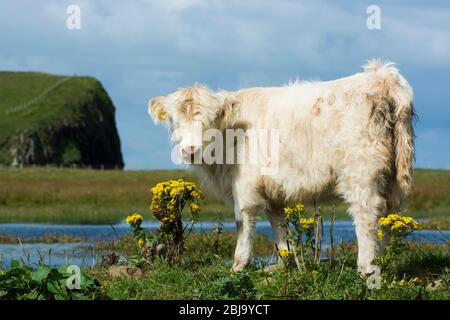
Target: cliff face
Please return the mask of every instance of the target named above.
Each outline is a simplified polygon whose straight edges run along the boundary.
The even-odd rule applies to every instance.
[[[20,166],[24,165],[89,166],[96,168],[123,168],[124,164],[122,156],[119,137],[115,121],[115,109],[111,100],[101,84],[93,78],[81,77],[61,77],[43,74],[29,73],[0,73],[0,112],[5,119],[0,121],[10,120],[0,132],[0,163],[5,165]],[[40,88],[29,94],[26,89],[21,90],[19,86],[31,86]],[[12,99],[8,99],[7,95],[14,94],[20,94]],[[13,92],[3,89],[11,86]],[[5,100],[14,102],[4,104]]]

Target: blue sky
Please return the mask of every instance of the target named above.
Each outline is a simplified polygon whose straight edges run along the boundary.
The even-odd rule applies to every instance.
[[[243,87],[280,85],[297,78],[309,80],[329,80],[359,71],[366,60],[379,57],[395,61],[414,89],[415,105],[420,120],[416,123],[417,167],[450,168],[450,5],[448,1],[356,1],[230,0],[92,1],[1,1],[0,6],[0,70],[39,71],[61,74],[89,75],[98,78],[108,91],[117,109],[116,117],[127,169],[154,169],[175,167],[170,160],[170,147],[166,129],[155,126],[147,114],[148,98],[169,93],[180,87],[200,82],[214,89],[236,90]],[[81,7],[81,30],[70,30],[66,28],[67,8],[71,3]],[[373,4],[381,8],[381,30],[370,30],[366,27],[367,7]]]

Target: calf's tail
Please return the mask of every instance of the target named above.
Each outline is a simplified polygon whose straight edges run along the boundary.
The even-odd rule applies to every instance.
[[[389,116],[392,135],[392,158],[395,175],[398,185],[405,195],[411,190],[412,182],[412,173],[415,154],[414,141],[413,119],[415,115],[413,107],[413,92],[411,87],[392,62],[382,62],[375,60],[368,63],[364,68],[366,72],[375,72],[380,80],[383,90],[383,96],[387,99],[389,106]],[[385,113],[384,117],[388,117]]]

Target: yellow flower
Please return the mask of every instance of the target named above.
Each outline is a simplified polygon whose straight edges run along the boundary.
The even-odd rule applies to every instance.
[[[420,278],[416,277],[415,276],[412,280],[411,278],[411,282],[416,285],[418,285],[422,284],[422,280]]]
[[[383,236],[383,234],[381,230],[378,230],[377,232],[377,236],[379,240],[381,240]]]
[[[304,205],[301,203],[297,203],[294,208],[294,210],[300,213],[303,213],[304,211]]]
[[[398,286],[402,287],[406,287],[408,283],[407,282],[406,280],[402,279],[402,280],[398,282]]]
[[[194,203],[192,203],[190,207],[191,211],[194,213],[196,213],[200,211],[200,206],[198,204]]]
[[[181,219],[181,212],[187,201],[192,201],[195,203],[191,207],[191,211],[193,214],[198,212],[200,208],[197,201],[203,198],[202,193],[195,183],[183,181],[181,178],[177,180],[171,180],[159,183],[151,189],[152,199],[150,208],[156,218],[165,223],[172,223]]]
[[[401,220],[401,216],[397,214],[391,213],[393,214],[389,214],[388,217],[390,219],[394,221]]]
[[[395,232],[400,232],[404,231],[409,227],[402,221],[395,221],[393,225],[391,226],[391,230]]]
[[[380,218],[378,222],[381,227],[385,228],[385,229],[394,233],[401,234],[411,231],[420,229],[420,224],[411,217],[403,217],[399,215],[395,214],[389,214],[388,216]]]
[[[294,214],[303,214],[304,212],[304,206],[301,202],[297,203],[292,207],[288,207],[284,208],[284,213],[287,218],[291,218]]]
[[[146,242],[142,239],[139,239],[137,242],[138,247],[141,248],[142,248],[145,243]]]
[[[280,249],[279,252],[280,257],[284,258],[289,256],[290,253],[289,252],[287,249]]]
[[[310,219],[302,218],[299,221],[301,226],[306,230],[307,230],[314,226],[315,221],[314,218],[308,218]]]
[[[132,225],[140,223],[143,221],[143,216],[137,213],[134,213],[133,215],[126,217],[125,222],[127,224]]]
[[[170,211],[172,211],[176,209],[176,204],[177,204],[175,199],[171,199],[168,203],[167,205],[167,209]]]
[[[194,199],[198,200],[202,198],[202,195],[199,190],[193,190],[191,194]]]
[[[378,223],[379,223],[380,226],[384,226],[386,227],[390,224],[390,220],[387,218],[380,218]]]

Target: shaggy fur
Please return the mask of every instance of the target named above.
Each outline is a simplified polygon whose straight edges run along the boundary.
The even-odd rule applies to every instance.
[[[316,194],[331,186],[350,205],[349,212],[354,220],[358,242],[358,270],[365,275],[373,273],[376,267],[374,263],[378,250],[376,233],[377,219],[389,211],[399,211],[411,186],[412,169],[414,154],[412,119],[413,113],[412,101],[413,95],[411,87],[391,62],[383,63],[374,59],[364,66],[364,71],[338,80],[323,82],[298,82],[282,87],[252,88],[231,92],[212,92],[205,87],[197,85],[179,90],[165,97],[153,98],[149,103],[149,112],[157,123],[160,112],[166,112],[170,117],[165,121],[173,135],[173,140],[181,148],[193,145],[194,138],[189,135],[175,132],[190,129],[194,120],[201,121],[204,128],[280,129],[280,161],[277,173],[269,176],[261,176],[259,166],[251,165],[200,164],[196,166],[203,172],[206,178],[227,203],[234,207],[239,233],[234,260],[233,271],[243,270],[249,261],[251,253],[251,241],[255,226],[255,218],[258,211],[264,209],[278,236],[277,242],[280,249],[285,248],[284,233],[278,226],[282,212],[282,208]],[[271,160],[268,156],[261,165],[270,164]]]

